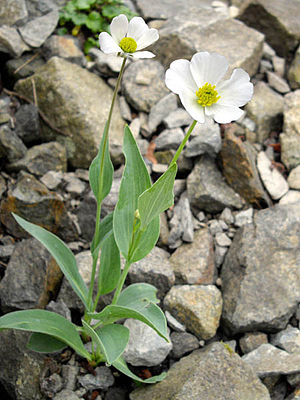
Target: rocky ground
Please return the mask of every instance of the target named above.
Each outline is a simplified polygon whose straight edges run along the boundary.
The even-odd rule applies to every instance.
[[[164,86],[164,72],[173,59],[190,57],[198,50],[216,51],[226,56],[233,67],[243,67],[251,76],[256,88],[253,99],[246,107],[246,116],[236,123],[221,126],[211,121],[197,126],[179,162],[178,178],[175,183],[176,205],[161,216],[161,234],[158,244],[147,258],[133,265],[127,282],[149,282],[157,287],[170,329],[171,344],[165,343],[148,327],[130,319],[124,322],[131,332],[131,338],[125,357],[136,373],[144,378],[168,369],[168,378],[156,385],[136,388],[134,384],[105,365],[92,370],[69,350],[57,355],[42,356],[26,350],[27,333],[4,331],[0,334],[0,365],[1,399],[136,400],[176,400],[180,399],[231,400],[300,400],[300,104],[300,0],[191,0],[161,1],[135,0],[125,2],[160,31],[160,40],[150,49],[158,55],[155,59],[128,63],[112,123],[110,152],[115,166],[115,175],[112,191],[103,204],[103,216],[111,211],[116,203],[123,162],[121,149],[124,120],[130,125],[155,180],[167,167],[191,120],[174,95]],[[57,36],[58,10],[65,0],[3,0],[0,5],[0,71],[2,78],[0,100],[0,219],[0,290],[1,312],[42,307],[61,313],[68,318],[79,319],[82,308],[53,260],[42,246],[19,229],[10,215],[12,211],[58,234],[75,253],[83,277],[88,283],[91,263],[88,247],[93,233],[96,204],[88,183],[88,167],[97,151],[121,61],[93,49],[87,62],[77,40],[69,36]]]

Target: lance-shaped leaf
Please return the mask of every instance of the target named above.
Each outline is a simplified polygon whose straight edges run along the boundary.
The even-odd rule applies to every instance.
[[[144,230],[154,218],[160,215],[164,211],[174,204],[174,195],[173,190],[174,182],[176,175],[177,171],[177,167],[176,163],[170,166],[167,170],[150,188],[145,191],[139,196],[138,203],[138,208],[141,222],[140,229]]]
[[[67,344],[53,337],[43,333],[33,333],[30,337],[28,342],[27,344],[27,348],[34,351],[42,353],[47,353],[58,352],[62,350],[66,347],[67,347]]]
[[[43,228],[29,222],[17,215],[13,214],[14,217],[21,227],[29,233],[44,245],[54,258],[75,292],[82,301],[87,309],[88,290],[78,270],[78,269],[75,257],[70,249],[66,246],[62,240],[52,233]]]
[[[164,372],[159,375],[155,376],[152,377],[144,380],[140,378],[132,372],[130,370],[127,365],[125,361],[122,357],[119,357],[112,365],[121,372],[136,381],[142,383],[146,383],[151,384],[156,383],[161,381],[165,378],[167,374]]]
[[[91,252],[94,258],[99,252],[103,242],[111,233],[113,230],[113,213],[110,213],[102,219],[100,224],[101,228],[100,229],[99,236],[96,242],[96,238],[94,236],[91,246]]]
[[[46,310],[25,310],[21,311],[18,311],[6,314],[0,318],[0,331],[4,329],[16,329],[41,333],[49,335],[65,343],[76,351],[80,355],[90,360],[91,358],[84,346],[75,325],[60,315]]]

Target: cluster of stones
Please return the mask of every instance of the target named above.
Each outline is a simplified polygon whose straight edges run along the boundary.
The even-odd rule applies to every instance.
[[[16,400],[49,399],[77,400],[92,394],[98,400],[124,398],[130,393],[130,400],[167,399],[298,400],[300,389],[300,248],[299,244],[300,220],[300,9],[298,0],[234,0],[230,1],[194,0],[160,1],[134,0],[136,7],[128,0],[127,4],[159,30],[160,39],[151,50],[158,56],[153,60],[128,62],[114,113],[110,135],[110,152],[115,168],[112,190],[103,203],[102,216],[110,213],[116,204],[123,168],[122,140],[124,122],[129,124],[154,180],[165,171],[192,120],[164,83],[164,73],[170,62],[178,58],[189,58],[198,50],[216,51],[226,56],[233,67],[242,67],[251,75],[255,88],[253,99],[245,108],[245,117],[233,124],[220,126],[212,121],[197,125],[178,163],[179,171],[174,187],[175,207],[161,215],[161,232],[158,244],[148,256],[131,267],[127,283],[146,282],[155,285],[169,325],[170,343],[166,343],[147,326],[133,319],[124,322],[131,332],[131,339],[123,357],[137,371],[148,368],[154,373],[169,368],[168,377],[159,384],[135,389],[118,386],[117,376],[108,367],[99,366],[92,375],[83,370],[77,358],[69,352],[52,359],[52,365],[45,367],[44,357],[26,350],[27,335],[21,332],[3,331],[0,335],[0,382],[8,393]],[[47,251],[34,239],[28,237],[12,219],[11,211],[58,234],[76,254],[79,271],[88,285],[92,258],[88,249],[93,234],[96,204],[88,182],[88,168],[98,148],[122,60],[91,49],[89,62],[85,58],[75,38],[57,35],[58,10],[66,1],[5,0],[0,6],[0,54],[6,65],[0,70],[13,86],[14,96],[8,89],[0,94],[0,160],[3,168],[0,174],[0,296],[2,313],[39,307],[60,313],[69,319],[83,311],[82,305]],[[102,300],[100,308],[110,301],[108,294]]]

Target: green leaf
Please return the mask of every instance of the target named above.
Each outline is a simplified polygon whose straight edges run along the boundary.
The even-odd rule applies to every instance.
[[[119,357],[112,365],[121,372],[136,381],[142,383],[147,383],[151,384],[156,383],[161,381],[165,378],[167,374],[164,372],[159,375],[143,380],[136,375],[130,371],[126,363],[122,357]]]
[[[145,257],[153,248],[159,236],[159,217],[155,218],[148,226],[144,232],[138,231],[138,222],[135,218],[135,213],[138,207],[138,197],[146,190],[151,187],[151,181],[147,169],[134,138],[128,126],[124,128],[124,136],[123,149],[126,161],[121,183],[120,188],[118,201],[114,213],[114,218],[113,222],[115,239],[120,250],[127,261],[134,262]]]
[[[101,31],[103,18],[97,11],[91,11],[93,12],[89,13],[87,18],[85,22],[85,24],[92,32],[96,33]]]
[[[90,37],[85,41],[84,46],[84,53],[87,55],[91,49],[95,47],[99,47],[98,40],[95,39],[91,37]]]
[[[156,297],[157,292],[157,288],[150,284],[146,283],[136,283],[130,285],[122,291],[118,299],[117,304],[127,306],[133,304],[142,300],[146,300],[150,301],[154,303],[159,303],[160,300]]]
[[[176,163],[171,165],[163,175],[148,189],[139,196],[138,203],[138,208],[140,216],[141,223],[140,228],[141,230],[145,229],[154,218],[160,215],[164,211],[174,204],[174,195],[173,191],[174,183],[177,171],[177,167]]]
[[[113,213],[110,213],[101,220],[100,226],[100,230],[98,239],[97,242],[95,238],[94,237],[91,246],[91,252],[93,256],[93,257],[99,252],[101,247],[105,239],[108,238],[113,230]]]
[[[17,215],[13,213],[14,217],[21,227],[42,243],[54,258],[68,281],[87,309],[88,290],[78,270],[78,269],[75,257],[69,248],[57,236],[38,226],[29,222]]]
[[[74,13],[71,18],[72,21],[75,26],[81,26],[85,24],[86,24],[87,19],[87,15],[82,13]]]
[[[57,352],[62,350],[66,347],[67,347],[66,343],[63,342],[53,337],[43,333],[33,333],[30,337],[28,342],[27,344],[27,348],[36,352],[44,353],[48,353]]]
[[[92,4],[93,5],[96,1],[94,0],[75,0],[74,2],[74,6],[79,10],[89,10]]]
[[[65,27],[60,27],[62,28],[58,28],[57,33],[59,36],[63,36],[67,34],[68,33],[68,29]]]
[[[22,311],[18,311],[6,314],[0,318],[0,331],[4,329],[16,329],[41,333],[49,335],[65,343],[76,351],[80,355],[90,360],[91,359],[90,355],[84,347],[79,334],[77,331],[76,326],[60,315],[46,310],[24,310]]]

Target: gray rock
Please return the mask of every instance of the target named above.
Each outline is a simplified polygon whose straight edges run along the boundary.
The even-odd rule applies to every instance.
[[[66,364],[68,365],[62,365],[62,375],[64,382],[64,387],[65,389],[74,391],[76,389],[77,377],[79,373],[79,367],[76,365],[70,365]]]
[[[131,265],[129,272],[129,278],[131,283],[145,282],[154,285],[158,290],[158,297],[162,298],[165,294],[174,285],[175,281],[175,277],[172,266],[169,260],[169,253],[166,251],[156,246],[145,258]]]
[[[244,335],[239,341],[240,346],[241,350],[244,354],[248,353],[258,348],[260,345],[269,343],[268,342],[268,337],[265,333],[259,332],[249,332],[244,334]]]
[[[285,74],[285,69],[286,65],[285,59],[276,55],[275,54],[272,58],[272,65],[273,63],[275,73],[279,74],[277,75],[283,78]]]
[[[299,46],[295,54],[294,58],[290,67],[287,74],[289,83],[291,88],[293,89],[297,89],[300,88],[300,46]]]
[[[197,124],[192,134],[192,139],[188,142],[184,151],[184,155],[187,157],[193,157],[201,155],[205,153],[214,158],[218,154],[221,149],[222,143],[219,125],[215,123],[212,119],[207,119],[204,124]]]
[[[230,225],[234,223],[234,217],[230,209],[231,208],[225,208],[222,212],[219,218],[224,221],[227,225]]]
[[[189,333],[185,332],[183,333],[173,332],[170,337],[172,342],[173,348],[170,355],[173,357],[178,359],[181,358],[188,353],[199,348],[199,340],[193,335]]]
[[[92,48],[89,52],[89,56],[91,56],[95,63],[95,65],[93,69],[94,70],[98,71],[102,76],[107,77],[117,77],[122,65],[123,60],[119,57],[114,56],[116,55],[110,54],[106,54],[96,48]]]
[[[258,348],[247,354],[242,357],[243,361],[252,367],[252,368],[260,378],[270,376],[281,375],[285,375],[293,373],[296,373],[300,371],[300,354],[290,354],[285,351],[279,349],[270,344],[262,344]]]
[[[283,205],[296,203],[300,201],[300,191],[296,190],[290,190],[280,199],[279,204]]]
[[[41,392],[45,395],[51,398],[53,398],[54,397],[56,393],[60,392],[63,388],[63,382],[62,378],[59,374],[55,373],[54,373],[49,376],[50,377],[45,377],[45,378],[41,380]]]
[[[88,374],[81,376],[78,377],[78,381],[85,389],[90,390],[103,389],[107,389],[114,384],[115,380],[113,375],[111,371],[108,367],[104,366],[100,366],[95,369],[95,375],[91,374]]]
[[[16,25],[24,23],[27,19],[28,15],[28,13],[25,0],[6,0],[0,3],[0,25],[8,25],[10,26],[16,24]]]
[[[262,82],[258,82],[254,88],[254,93],[251,101],[247,104],[245,108],[249,117],[255,122],[257,126],[256,137],[258,143],[262,143],[268,138],[271,131],[277,131],[281,128],[283,109],[283,100],[282,96],[271,89],[266,83]]]
[[[16,121],[16,133],[22,140],[26,144],[39,139],[40,137],[40,127],[38,110],[36,106],[32,104],[23,104],[17,111],[15,115]]]
[[[85,182],[76,177],[74,173],[64,173],[63,176],[63,180],[65,181],[66,185],[65,190],[73,196],[75,197],[80,195],[84,193],[86,186]]]
[[[212,284],[214,280],[215,270],[214,260],[213,243],[212,237],[207,229],[203,228],[195,233],[193,244],[184,244],[175,251],[170,258],[170,262],[174,270],[177,284]]]
[[[268,71],[267,74],[268,82],[271,88],[275,89],[278,92],[282,94],[286,94],[286,93],[290,92],[290,88],[288,84],[285,79],[284,79],[275,73],[270,71]]]
[[[221,224],[218,220],[213,219],[208,222],[210,232],[214,237],[217,233],[221,233],[223,232],[223,228]]]
[[[164,68],[158,61],[148,60],[142,61],[140,60],[133,63],[126,68],[122,82],[122,86],[126,99],[130,105],[132,105],[136,110],[141,111],[149,112],[152,106],[153,106],[163,97],[169,92],[164,83]]]
[[[7,61],[6,66],[9,76],[13,83],[17,81],[17,80],[25,78],[30,76],[36,72],[36,70],[45,64],[45,60],[39,55],[36,55],[34,59],[32,59],[32,53],[26,53],[20,57],[15,59],[11,59]]]
[[[22,141],[17,135],[17,134],[8,127],[8,125],[2,125],[0,128],[0,158],[6,158],[9,162],[13,162],[18,160],[22,158],[25,154],[27,150],[26,147]]]
[[[300,190],[300,164],[299,166],[291,170],[288,177],[288,182],[289,186],[291,189],[295,189]]]
[[[275,346],[279,347],[289,353],[300,353],[300,330],[297,328],[293,327],[290,325],[288,325],[287,328],[280,332],[276,334],[271,335],[271,343]]]
[[[127,346],[123,354],[124,360],[134,366],[153,366],[158,365],[163,362],[172,349],[172,342],[167,342],[161,337],[151,328],[149,326],[138,320],[132,319],[127,319],[123,325],[128,328],[130,332],[130,338]]]
[[[156,150],[160,150],[171,149],[177,150],[177,149],[181,143],[184,137],[184,134],[182,129],[177,127],[172,129],[167,129],[161,132],[158,137],[153,141],[156,145]]]
[[[65,6],[68,0],[26,0],[27,7],[29,15],[31,18],[35,18],[46,14],[54,10],[58,10]]]
[[[0,51],[6,53],[7,53],[14,57],[20,57],[23,53],[24,52],[29,50],[30,49],[22,39],[18,32],[16,28],[7,26],[8,25],[4,25],[0,26]]]
[[[192,209],[196,213],[202,210],[213,213],[221,212],[225,207],[242,208],[242,201],[238,194],[233,191],[225,182],[213,159],[208,156],[203,155],[196,163],[194,168],[187,180],[187,187],[188,195]]]
[[[227,247],[223,247],[216,245],[215,246],[215,253],[214,251],[215,257],[215,264],[218,269],[221,265],[222,265],[226,254],[228,250],[228,248]]]
[[[57,189],[60,184],[62,183],[63,177],[63,173],[60,171],[48,171],[47,173],[40,178],[40,180],[48,189],[52,190]]]
[[[66,389],[64,389],[56,395],[53,399],[54,400],[67,400],[65,399],[72,400],[80,400],[80,399],[73,391]]]
[[[120,95],[119,100],[120,113],[123,119],[127,121],[131,122],[132,120],[131,110],[128,104],[125,99],[125,97],[121,96]]]
[[[253,224],[246,225],[237,232],[223,264],[221,276],[224,305],[223,310],[223,322],[225,327],[233,333],[260,330],[267,332],[283,329],[295,311],[300,297],[299,286],[299,249],[297,242],[300,220],[300,202],[285,206],[278,206],[255,213]]]
[[[157,127],[161,124],[164,118],[168,116],[171,112],[176,110],[177,108],[177,97],[174,93],[170,93],[157,102],[158,103],[151,107],[151,109],[149,115],[149,130],[151,133],[155,131]]]
[[[189,400],[199,399],[212,400],[222,400],[226,399],[235,400],[271,400],[267,389],[260,381],[255,374],[240,358],[236,353],[230,352],[221,342],[216,342],[207,346],[203,349],[194,351],[191,355],[183,358],[171,367],[165,380],[157,384],[137,389],[130,394],[130,400],[146,400],[150,399],[155,400],[165,399],[174,400],[184,399]]]
[[[189,125],[193,122],[193,118],[189,115],[185,109],[179,108],[171,112],[165,117],[163,121],[166,126],[170,129]]]
[[[232,241],[231,240],[224,232],[217,233],[215,237],[216,244],[221,247],[228,247],[230,246]]]
[[[202,339],[206,340],[211,338],[215,335],[219,324],[222,308],[222,297],[220,291],[213,285],[201,286],[203,285],[184,285],[180,286],[174,286],[168,293],[164,299],[164,308],[170,312],[177,319],[186,326],[187,330],[196,335],[198,339]]]
[[[18,29],[25,43],[32,47],[37,48],[41,46],[52,33],[56,27],[59,19],[59,15],[56,10],[52,11],[45,15],[34,19],[28,22],[23,26]]]
[[[253,208],[249,208],[249,209],[241,211],[236,214],[235,215],[235,226],[240,227],[252,223],[253,219]]]
[[[52,34],[45,42],[42,49],[42,52],[46,60],[50,59],[52,57],[57,56],[65,59],[73,63],[77,64],[81,66],[86,66],[86,60],[84,55],[79,46],[79,42],[77,38],[73,37],[53,35]]]
[[[68,320],[71,321],[71,313],[69,309],[63,301],[54,301],[52,299],[46,307],[47,310],[50,311],[54,312],[61,315]]]
[[[91,241],[93,238],[95,227],[95,218],[97,207],[96,199],[92,191],[89,191],[84,197],[76,211],[76,215],[80,229],[81,233],[81,237],[86,241]]]
[[[178,321],[167,311],[166,310],[165,314],[167,322],[171,329],[172,328],[174,331],[179,332],[185,332],[186,330],[185,326]]]

